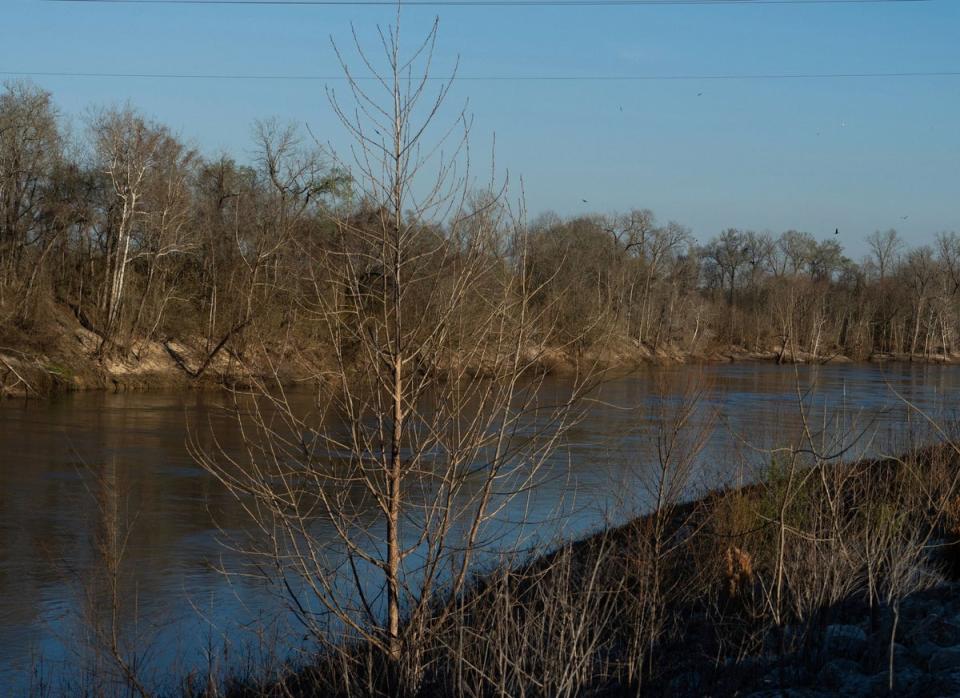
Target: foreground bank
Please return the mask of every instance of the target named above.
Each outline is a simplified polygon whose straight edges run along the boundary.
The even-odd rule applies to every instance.
[[[434,627],[408,629],[418,644],[393,662],[368,645],[330,645],[309,667],[292,670],[285,679],[227,685],[229,695],[609,696],[630,695],[960,695],[960,583],[956,582],[960,504],[956,498],[960,461],[956,446],[946,443],[893,458],[840,464],[799,449],[775,456],[759,484],[711,493],[692,503],[681,503],[675,479],[684,475],[665,467],[654,484],[663,496],[660,510],[523,563],[514,560],[481,576],[463,597],[439,606]]]

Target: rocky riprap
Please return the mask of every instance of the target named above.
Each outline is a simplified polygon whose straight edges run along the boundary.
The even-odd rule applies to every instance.
[[[889,690],[889,650],[893,614],[890,608],[869,608],[862,604],[850,604],[838,614],[838,621],[810,634],[800,649],[779,656],[775,653],[738,659],[728,658],[720,662],[720,667],[707,673],[688,669],[657,687],[654,693],[676,696],[746,696],[750,698],[853,696],[915,696],[925,698],[960,695],[960,582],[943,582],[930,589],[912,594],[901,601],[893,654],[893,692]]]

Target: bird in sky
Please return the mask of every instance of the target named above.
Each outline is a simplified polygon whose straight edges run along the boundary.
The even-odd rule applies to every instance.
[[[910,217],[907,215],[903,215],[905,216],[901,216],[901,220],[906,220]]]
[[[837,229],[839,228],[835,229],[835,233],[833,234],[838,235],[839,235],[839,229]]]

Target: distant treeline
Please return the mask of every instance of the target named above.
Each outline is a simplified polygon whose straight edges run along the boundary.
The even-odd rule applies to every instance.
[[[563,221],[554,216],[544,216],[533,223],[535,274],[544,280],[543,297],[555,299],[558,324],[569,336],[595,340],[608,333],[622,334],[651,349],[670,347],[691,353],[734,345],[753,351],[776,351],[788,361],[801,352],[822,356],[841,354],[860,360],[878,352],[931,356],[956,352],[960,317],[960,235],[941,232],[934,247],[924,246],[908,249],[895,230],[878,231],[867,237],[870,253],[860,264],[847,257],[835,236],[819,241],[808,232],[789,230],[779,235],[729,228],[700,245],[687,228],[673,222],[659,226],[648,209],[619,216],[592,216]]]
[[[10,83],[0,94],[0,346],[23,350],[42,348],[57,330],[54,319],[67,311],[102,339],[103,351],[124,351],[134,340],[186,337],[211,350],[227,341],[238,356],[251,337],[281,337],[317,346],[332,341],[316,311],[319,297],[331,290],[313,259],[364,258],[351,247],[350,231],[378,213],[353,196],[350,175],[294,128],[267,121],[255,126],[255,156],[245,165],[228,156],[204,157],[165,128],[129,107],[100,110],[75,134],[66,129],[49,94],[28,83]],[[491,212],[497,197],[477,194],[468,220],[431,233],[423,260],[440,259],[455,269],[459,225],[490,225],[490,269],[489,284],[523,271],[533,294],[543,344],[581,353],[611,338],[650,350],[698,353],[733,345],[749,350],[779,351],[787,360],[796,352],[864,358],[877,352],[931,355],[955,352],[960,329],[960,235],[941,233],[935,245],[908,249],[894,230],[873,233],[868,239],[870,255],[859,263],[847,258],[834,235],[819,241],[809,233],[790,230],[778,236],[729,228],[701,245],[682,224],[659,224],[649,210],[563,219],[546,213],[522,228]],[[358,270],[376,281],[377,269]],[[519,236],[528,243],[518,252]]]

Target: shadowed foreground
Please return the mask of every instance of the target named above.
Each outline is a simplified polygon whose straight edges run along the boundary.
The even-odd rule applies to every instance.
[[[660,511],[570,545],[512,569],[499,569],[477,580],[442,627],[431,635],[412,694],[425,696],[702,695],[804,695],[884,695],[948,695],[960,693],[960,602],[956,594],[958,503],[956,497],[958,453],[951,445],[942,445],[890,459],[804,468],[775,463],[761,484],[715,493],[691,504],[665,504]],[[402,691],[396,676],[382,668],[375,653],[365,646],[348,646],[321,655],[313,666],[299,669],[280,682],[238,682],[223,688],[231,696],[396,695]]]

